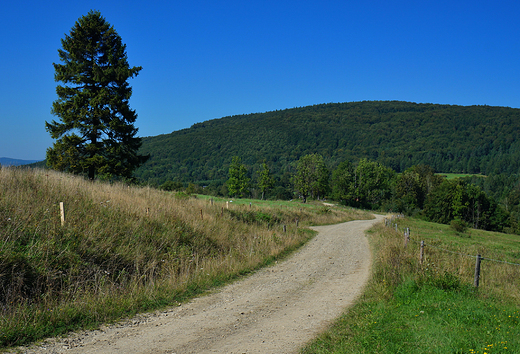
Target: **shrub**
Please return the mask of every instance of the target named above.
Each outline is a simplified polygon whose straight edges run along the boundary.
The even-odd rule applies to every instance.
[[[459,233],[463,233],[467,230],[468,226],[466,222],[465,221],[460,219],[461,218],[456,218],[450,222],[450,227],[455,231]]]

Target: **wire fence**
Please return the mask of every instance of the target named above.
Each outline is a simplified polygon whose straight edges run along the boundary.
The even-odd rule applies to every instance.
[[[478,287],[480,275],[480,263],[482,260],[516,266],[520,266],[520,263],[516,263],[507,261],[483,257],[479,254],[475,255],[471,255],[469,254],[451,250],[428,243],[424,241],[411,240],[410,235],[410,228],[400,228],[398,224],[397,220],[404,219],[404,215],[398,214],[393,216],[389,219],[385,218],[384,220],[385,226],[393,229],[397,232],[402,232],[404,236],[404,242],[405,248],[409,242],[420,244],[420,262],[422,265],[424,254],[424,250],[425,246],[437,249],[441,251],[449,253],[458,255],[463,257],[476,258],[474,283],[475,287]]]

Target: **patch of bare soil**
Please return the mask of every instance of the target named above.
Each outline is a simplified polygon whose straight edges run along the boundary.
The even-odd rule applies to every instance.
[[[166,311],[138,316],[131,320],[95,331],[75,333],[66,338],[52,339],[33,347],[20,349],[24,353],[178,353],[297,353],[300,348],[322,331],[350,305],[360,295],[369,276],[371,260],[369,245],[363,232],[384,217],[378,216],[373,220],[354,221],[337,225],[313,227],[320,233],[299,251],[284,261],[259,271],[249,277],[222,288],[215,292]]]

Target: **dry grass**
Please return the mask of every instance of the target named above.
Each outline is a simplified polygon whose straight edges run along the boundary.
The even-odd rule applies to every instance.
[[[461,234],[445,225],[430,223],[415,219],[398,219],[399,231],[381,224],[375,225],[369,232],[374,257],[373,275],[363,295],[356,304],[322,335],[303,349],[303,353],[520,353],[520,312],[518,306],[520,290],[519,274],[520,266],[482,260],[481,281],[478,290],[473,287],[475,258],[468,256],[480,253],[484,257],[517,263],[520,256],[520,238],[516,235],[509,235],[476,230]],[[422,266],[419,261],[420,240],[426,241],[425,256]],[[411,241],[405,248],[403,228],[411,228]]]
[[[386,228],[382,225],[377,226],[373,232],[379,252],[380,265],[377,269],[391,269],[392,274],[388,273],[381,274],[380,280],[384,279],[392,281],[396,286],[411,274],[433,278],[439,277],[446,273],[454,275],[464,284],[470,285],[474,282],[476,255],[480,254],[484,258],[481,262],[480,282],[479,287],[482,292],[488,292],[517,302],[520,301],[520,242],[520,236],[472,229],[462,234],[454,230],[447,225],[433,223],[408,218],[398,220],[399,231],[395,232],[393,228]],[[407,247],[403,247],[404,243],[403,229],[410,228],[411,232],[411,240]],[[425,241],[423,265],[419,265],[420,241]]]
[[[93,183],[80,178],[51,171],[2,168],[0,172],[0,286],[0,346],[9,346],[87,326],[93,326],[138,312],[172,304],[266,264],[303,244],[312,234],[301,227],[310,224],[335,223],[369,216],[362,212],[319,205],[302,207],[293,203],[280,206],[265,206],[231,205],[229,209],[223,203],[121,184]],[[61,226],[59,202],[65,205],[65,225]],[[296,229],[296,218],[301,226]]]
[[[520,298],[520,240],[520,236],[486,231],[482,230],[470,229],[463,233],[457,232],[447,225],[431,223],[415,219],[404,219],[399,222],[399,228],[409,227],[412,231],[411,242],[406,252],[417,261],[420,247],[420,240],[425,241],[424,263],[420,270],[426,272],[430,277],[447,272],[456,276],[463,284],[473,284],[477,253],[484,257],[481,263],[480,288],[483,292],[491,292],[501,297],[508,298],[518,302]],[[402,237],[402,233],[396,234],[396,240]]]

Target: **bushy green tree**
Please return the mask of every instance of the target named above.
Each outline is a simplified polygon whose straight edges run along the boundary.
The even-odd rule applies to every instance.
[[[97,175],[109,177],[119,176],[124,177],[131,177],[134,170],[147,160],[147,156],[139,155],[138,151],[141,145],[141,139],[136,136],[138,129],[134,127],[137,116],[136,112],[130,108],[129,102],[132,92],[127,80],[138,75],[142,67],[130,67],[127,59],[126,46],[116,31],[101,15],[99,11],[90,11],[87,15],[80,18],[61,42],[62,46],[58,51],[61,64],[54,64],[55,80],[64,84],[56,87],[58,98],[53,104],[51,112],[58,117],[60,121],[46,122],[46,129],[56,141],[53,146],[47,150],[47,162],[50,167],[59,170],[86,174],[92,180]]]
[[[270,172],[268,165],[264,162],[262,164],[258,179],[258,187],[260,190],[262,194],[261,195],[261,199],[263,200],[266,192],[274,187],[275,181]]]
[[[440,176],[436,175],[432,167],[425,165],[417,165],[406,170],[396,178],[394,189],[394,194],[395,204],[399,211],[410,214],[415,210],[420,210],[424,208],[425,201],[429,193],[442,182],[443,178]]]
[[[178,191],[182,189],[183,187],[183,186],[182,182],[176,181],[167,181],[161,185],[160,188],[161,189],[167,191]]]
[[[468,183],[463,180],[458,179],[456,180],[445,180],[429,194],[425,204],[424,213],[427,218],[431,221],[447,224],[454,220],[459,220],[465,222],[472,227],[487,230],[501,231],[505,228],[509,227],[508,213],[493,200],[486,195],[478,186]]]
[[[350,161],[344,161],[338,165],[338,167],[333,171],[332,178],[332,195],[333,199],[341,202],[346,205],[354,205],[353,201],[355,200],[355,169],[353,165]]]
[[[391,182],[395,174],[395,173],[392,169],[374,161],[370,161],[367,159],[361,159],[356,166],[354,178],[354,192],[356,205],[368,208],[376,208],[380,206],[382,202],[390,197],[391,193]]]
[[[246,165],[242,164],[241,159],[237,156],[232,157],[232,162],[229,168],[229,178],[227,182],[228,191],[230,196],[237,197],[243,197],[249,193],[249,185],[250,179],[247,175],[247,170]]]
[[[308,197],[312,196],[316,198],[324,197],[329,188],[329,171],[325,164],[322,156],[318,154],[309,154],[301,157],[297,163],[297,171],[293,178],[293,184],[302,197],[305,204]]]

